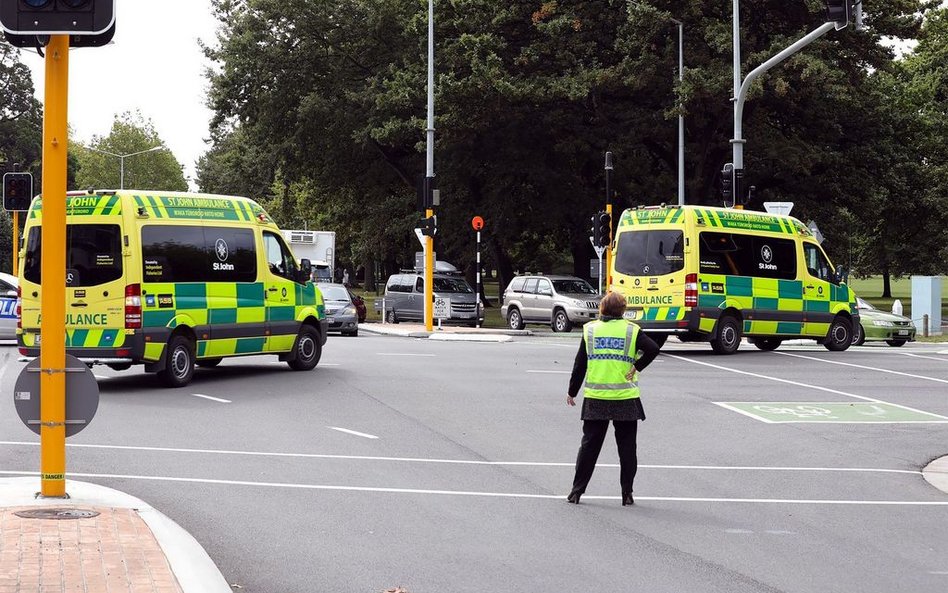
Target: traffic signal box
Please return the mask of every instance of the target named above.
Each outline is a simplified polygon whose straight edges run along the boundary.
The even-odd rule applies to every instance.
[[[70,47],[97,46],[106,45],[114,36],[115,16],[115,0],[1,0],[0,5],[0,23],[9,43],[21,47],[33,47],[46,44],[38,36],[61,34],[71,36]]]
[[[421,219],[420,223],[418,228],[420,228],[422,235],[434,237],[437,232],[437,221],[436,216],[433,216]]]
[[[603,247],[608,245],[610,239],[611,223],[611,216],[606,211],[600,211],[590,218],[590,233],[594,247]]]
[[[837,29],[843,28],[850,23],[853,5],[852,0],[826,0],[827,16],[827,20],[837,24]]]
[[[11,212],[23,212],[28,211],[32,200],[33,192],[33,181],[32,174],[28,173],[6,173],[3,177],[3,206],[6,211]]]

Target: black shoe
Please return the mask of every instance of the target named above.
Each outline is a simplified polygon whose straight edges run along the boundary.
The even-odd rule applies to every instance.
[[[581,495],[582,494],[573,492],[568,495],[567,499],[566,499],[568,503],[575,504],[579,504]]]
[[[629,506],[634,505],[634,501],[632,493],[623,493],[622,498],[622,506]]]

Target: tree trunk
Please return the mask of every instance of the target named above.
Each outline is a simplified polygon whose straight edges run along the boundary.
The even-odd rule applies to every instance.
[[[494,253],[494,259],[497,265],[498,275],[498,280],[501,293],[514,276],[512,264],[504,246],[494,237],[489,241]]]
[[[376,279],[375,275],[376,271],[375,266],[375,260],[373,254],[367,251],[363,259],[364,279],[364,291],[372,291],[376,290]]]
[[[891,298],[891,276],[888,270],[888,266],[886,265],[883,270],[882,277],[883,275],[883,291],[881,297],[884,298]]]

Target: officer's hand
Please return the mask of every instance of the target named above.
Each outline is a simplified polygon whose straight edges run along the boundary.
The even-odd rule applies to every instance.
[[[635,382],[637,380],[637,376],[638,374],[637,370],[633,368],[632,370],[627,373],[626,378],[627,380],[631,382]]]
[[[567,398],[567,402],[568,406],[575,406],[575,398],[571,396],[568,395]]]

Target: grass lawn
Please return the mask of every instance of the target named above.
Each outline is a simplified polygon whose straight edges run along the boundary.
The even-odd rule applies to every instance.
[[[891,284],[892,298],[881,298],[883,281],[881,276],[874,276],[863,280],[853,278],[849,284],[856,294],[879,309],[886,311],[891,311],[893,301],[897,299],[901,300],[904,315],[911,318],[911,278],[892,279]],[[944,324],[948,319],[948,277],[942,277],[942,319]]]

